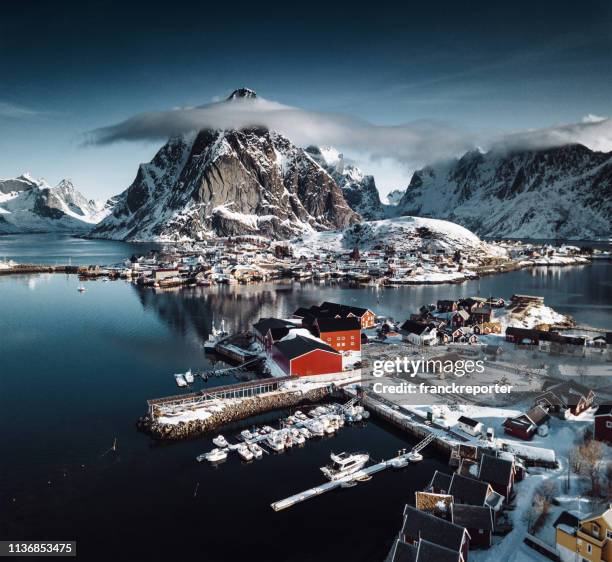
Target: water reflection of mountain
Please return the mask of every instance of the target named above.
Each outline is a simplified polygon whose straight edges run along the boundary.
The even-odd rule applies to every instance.
[[[224,318],[226,329],[232,332],[245,329],[261,317],[272,316],[289,311],[294,308],[291,303],[295,298],[291,285],[266,285],[250,285],[199,287],[175,290],[156,290],[134,287],[145,310],[153,311],[174,330],[183,335],[194,333],[203,339],[207,338],[213,322],[218,326]]]

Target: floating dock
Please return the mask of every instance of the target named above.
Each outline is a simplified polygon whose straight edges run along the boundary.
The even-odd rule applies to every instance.
[[[325,483],[271,504],[272,509],[277,512],[342,486],[344,484],[353,482],[357,482],[374,474],[384,470],[390,467],[396,468],[406,466],[410,461],[410,456],[420,451],[433,441],[434,436],[430,435],[418,444],[409,452],[362,469],[341,479]]]

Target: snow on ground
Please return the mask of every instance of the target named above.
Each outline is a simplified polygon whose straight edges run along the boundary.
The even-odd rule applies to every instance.
[[[421,249],[423,245],[428,246],[433,254],[440,249],[450,253],[456,250],[473,251],[482,250],[494,256],[506,252],[502,248],[482,242],[474,233],[463,227],[448,221],[418,217],[405,216],[396,218],[375,221],[354,225],[344,230],[321,232],[313,232],[302,237],[296,244],[301,253],[341,252],[359,245],[363,249],[370,249],[377,245],[394,244],[398,251]]]

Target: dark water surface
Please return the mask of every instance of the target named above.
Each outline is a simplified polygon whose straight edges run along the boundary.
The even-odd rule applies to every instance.
[[[426,461],[402,471],[386,471],[353,488],[332,492],[279,513],[272,512],[270,503],[323,481],[318,468],[327,462],[330,451],[367,450],[376,459],[387,458],[411,441],[392,429],[371,420],[365,427],[345,427],[333,438],[307,442],[306,446],[244,465],[234,455],[216,469],[196,462],[194,456],[212,447],[208,438],[158,446],[134,429],[134,422],[145,410],[145,399],[177,392],[171,373],[210,366],[200,348],[213,320],[224,318],[231,329],[244,328],[261,316],[289,314],[294,308],[328,299],[367,306],[402,319],[425,302],[471,294],[510,296],[514,292],[544,295],[549,305],[587,324],[612,329],[611,264],[601,263],[591,266],[527,270],[458,285],[428,286],[381,290],[294,284],[199,288],[163,293],[139,289],[126,282],[88,282],[85,294],[77,293],[78,280],[72,275],[0,276],[0,539],[57,539],[78,541],[79,560],[381,560],[401,523],[402,508],[429,480],[434,469],[447,470],[446,460],[426,451]],[[33,262],[72,259],[73,263],[118,262],[142,247],[111,242],[50,240],[40,246],[40,237],[0,237],[0,255]],[[117,436],[119,454],[105,454]],[[219,378],[208,384],[234,383],[234,378]]]

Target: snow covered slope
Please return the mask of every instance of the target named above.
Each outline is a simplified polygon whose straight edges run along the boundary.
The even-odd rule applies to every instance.
[[[457,161],[427,167],[415,172],[398,208],[400,214],[443,218],[462,224],[480,235],[506,237],[588,239],[610,236],[612,232],[610,225],[612,217],[612,153],[594,152],[581,145],[569,145],[550,149],[482,153],[477,151],[469,152]]]
[[[308,146],[305,151],[327,171],[341,188],[344,196],[351,208],[367,220],[378,220],[386,217],[385,206],[381,203],[378,190],[373,176],[364,174],[359,168],[345,162],[343,154],[332,147],[326,147]]]
[[[108,205],[87,199],[79,192],[69,180],[63,180],[55,187],[51,187],[43,180],[37,180],[26,174],[13,179],[0,180],[0,234],[38,232],[66,232],[85,233],[110,212]]]
[[[309,233],[294,242],[300,249],[315,253],[324,252],[343,252],[357,247],[361,250],[383,249],[388,246],[393,246],[396,251],[415,251],[434,254],[441,250],[448,254],[458,250],[468,253],[476,253],[481,251],[490,255],[499,255],[502,250],[496,246],[492,246],[482,241],[473,233],[463,227],[448,221],[418,217],[405,216],[397,218],[355,224],[341,231]]]
[[[150,163],[141,165],[133,184],[118,197],[113,212],[91,232],[94,237],[130,240],[200,240],[215,236],[258,235],[276,239],[289,238],[303,232],[344,227],[361,219],[349,206],[336,182],[312,157],[285,137],[267,129],[255,128],[222,131],[204,130],[192,135],[172,138],[163,146]],[[252,90],[240,89],[233,93],[226,103],[241,97],[253,98],[256,94]]]

